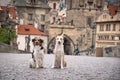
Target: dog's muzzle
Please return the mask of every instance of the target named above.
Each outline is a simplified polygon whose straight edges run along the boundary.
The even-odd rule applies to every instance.
[[[59,40],[58,42],[59,46],[61,43]]]
[[[38,43],[36,40],[35,45],[39,45],[39,41]]]

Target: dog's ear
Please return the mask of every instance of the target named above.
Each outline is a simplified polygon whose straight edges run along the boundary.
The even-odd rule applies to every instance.
[[[44,42],[41,38],[40,41],[40,43],[43,43]]]
[[[36,38],[32,39],[32,42],[36,41],[35,40],[35,39]]]
[[[55,33],[55,39],[57,37],[57,33]]]
[[[62,34],[63,39],[65,36],[65,34]]]
[[[43,40],[41,39],[39,39],[40,43],[39,45],[42,46]]]

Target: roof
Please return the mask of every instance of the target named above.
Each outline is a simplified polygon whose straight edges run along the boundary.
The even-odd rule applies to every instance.
[[[115,16],[117,13],[117,11],[119,7],[118,6],[110,5],[109,4],[108,8],[111,16]]]
[[[32,6],[29,2],[28,4],[25,0],[15,0],[15,6],[23,7],[21,6],[26,7],[34,7],[43,8],[50,9],[49,5],[46,3],[42,1],[40,1],[36,4],[32,4]]]
[[[48,36],[46,33],[40,31],[32,25],[19,25],[18,28],[18,34],[25,35],[35,35]]]
[[[16,19],[15,7],[11,6],[12,7],[8,7],[10,8],[8,9],[10,14],[14,20],[15,19]],[[1,6],[2,11],[3,10],[6,10],[8,8],[5,6]]]

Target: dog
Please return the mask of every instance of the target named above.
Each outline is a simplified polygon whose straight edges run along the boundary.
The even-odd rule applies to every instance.
[[[30,63],[29,67],[32,68],[44,68],[44,52],[45,54],[44,49],[42,45],[43,41],[43,40],[39,38],[36,37],[33,39],[32,40],[34,47],[32,55],[32,59],[30,59]]]
[[[67,64],[64,58],[64,44],[63,46],[64,40],[64,35],[63,34],[61,35],[56,35],[55,38],[56,41],[54,51],[54,56],[55,58],[52,68],[59,68],[64,69],[65,66],[66,68]]]

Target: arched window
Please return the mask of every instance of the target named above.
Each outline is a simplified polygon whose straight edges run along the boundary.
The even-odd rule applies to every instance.
[[[56,9],[56,3],[53,3],[53,9]]]

